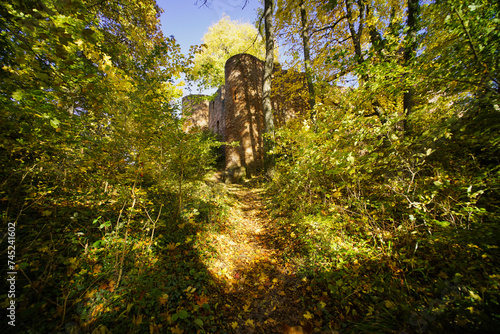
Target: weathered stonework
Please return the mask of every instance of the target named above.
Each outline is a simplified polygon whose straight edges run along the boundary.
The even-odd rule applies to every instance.
[[[184,131],[188,132],[194,129],[206,130],[209,126],[209,102],[205,95],[189,95],[182,98],[182,107],[183,113],[187,120],[184,126]]]
[[[225,87],[223,84],[218,90],[214,99],[210,102],[209,106],[208,121],[208,128],[218,135],[219,140],[224,141],[226,136],[226,124],[225,101]]]
[[[190,95],[183,98],[183,112],[186,116],[188,121],[187,132],[194,127],[207,128],[217,134],[220,140],[228,143],[239,142],[237,147],[226,145],[225,150],[225,166],[226,174],[232,182],[244,176],[249,177],[258,173],[262,170],[264,159],[263,135],[264,131],[264,118],[262,110],[262,86],[264,62],[249,54],[238,54],[228,59],[225,65],[225,85],[221,86],[217,92],[214,99],[208,103],[205,97],[198,95]],[[273,112],[276,126],[281,126],[307,109],[307,96],[303,96],[307,91],[304,74],[288,71],[283,71],[279,68],[273,72],[273,91],[272,98]]]
[[[257,58],[248,54],[242,54],[231,57],[227,61],[225,67],[226,97],[225,109],[226,113],[226,142],[231,143],[239,140],[240,145],[236,147],[226,146],[225,154],[226,162],[226,168],[230,173],[242,167],[245,168],[245,172],[247,177],[255,174],[259,172],[263,165],[264,152],[262,135],[264,130],[264,119],[262,111],[262,88],[263,62]]]

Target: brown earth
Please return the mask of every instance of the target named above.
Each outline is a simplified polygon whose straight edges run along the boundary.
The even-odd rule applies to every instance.
[[[212,275],[224,289],[222,300],[222,311],[227,322],[229,332],[240,333],[282,333],[280,322],[292,325],[307,324],[309,314],[303,311],[307,308],[304,304],[311,292],[307,279],[299,276],[294,265],[283,259],[281,250],[287,243],[276,223],[270,218],[263,199],[263,189],[241,185],[230,185],[228,190],[234,200],[227,218],[228,227],[225,234],[220,234],[212,241],[212,245],[218,252],[208,268]]]

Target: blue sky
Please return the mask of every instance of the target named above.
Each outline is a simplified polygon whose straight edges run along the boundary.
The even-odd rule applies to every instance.
[[[157,0],[158,5],[165,10],[161,17],[162,30],[165,36],[173,35],[181,46],[184,53],[189,50],[189,46],[197,44],[201,44],[201,39],[211,25],[222,19],[223,14],[227,14],[232,20],[253,24],[256,16],[256,10],[260,5],[258,0],[249,0],[247,6],[242,10],[245,0],[211,0],[208,8],[205,6],[195,5],[196,0]]]
[[[217,22],[226,14],[233,20],[253,24],[257,15],[256,9],[260,7],[260,2],[257,0],[250,0],[243,10],[242,8],[246,0],[210,0],[210,6],[201,6],[201,0],[197,6],[195,0],[157,0],[158,5],[164,10],[161,16],[161,27],[165,36],[174,36],[181,47],[184,54],[188,53],[190,45],[199,45],[203,36],[211,25]],[[204,91],[205,94],[212,94],[216,89]],[[184,96],[190,93],[184,88]],[[198,93],[194,89],[192,93]]]

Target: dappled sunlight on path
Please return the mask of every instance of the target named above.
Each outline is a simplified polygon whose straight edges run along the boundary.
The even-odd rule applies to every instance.
[[[297,321],[292,318],[301,318],[303,313],[302,296],[307,293],[306,289],[307,281],[301,279],[297,276],[295,267],[281,259],[280,250],[276,248],[273,238],[274,228],[262,199],[262,189],[256,188],[249,188],[239,185],[230,185],[229,191],[234,200],[229,212],[227,219],[228,228],[222,233],[214,236],[210,246],[216,250],[217,254],[207,265],[209,271],[217,282],[225,288],[223,311],[227,316],[231,331],[238,333],[268,333],[279,332],[279,322]]]
[[[233,185],[230,190],[234,197],[234,203],[229,213],[228,221],[230,228],[223,234],[217,235],[213,241],[213,245],[217,250],[217,259],[208,270],[216,276],[225,276],[230,284],[229,291],[239,282],[245,282],[245,278],[241,276],[244,271],[263,260],[268,260],[272,263],[276,264],[275,254],[276,250],[270,249],[261,241],[265,238],[266,226],[269,219],[261,201],[259,189],[245,189],[240,186]]]

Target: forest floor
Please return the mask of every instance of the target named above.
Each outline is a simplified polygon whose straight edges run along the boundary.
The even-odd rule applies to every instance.
[[[263,189],[258,187],[233,184],[228,186],[228,190],[233,198],[232,206],[229,210],[226,220],[228,224],[227,233],[219,235],[212,241],[212,245],[217,252],[213,260],[207,268],[213,277],[220,277],[219,283],[223,283],[225,288],[222,297],[225,309],[224,316],[235,333],[278,333],[281,322],[294,325],[304,324],[304,302],[308,292],[307,280],[299,277],[295,266],[291,263],[282,258],[283,237],[279,234],[279,228],[270,217],[263,198]]]
[[[500,249],[497,222],[485,222],[477,230],[453,229],[416,229],[409,233],[403,230],[375,229],[367,222],[340,211],[338,207],[307,214],[291,207],[288,212],[271,211],[273,199],[256,179],[240,184],[224,184],[213,175],[200,182],[197,198],[193,197],[179,219],[159,221],[152,245],[151,230],[143,228],[144,222],[140,220],[128,235],[130,247],[124,251],[122,235],[107,227],[111,220],[103,205],[65,209],[71,224],[53,228],[40,239],[33,229],[26,242],[36,242],[24,256],[31,265],[20,268],[25,277],[36,277],[33,281],[20,281],[18,286],[25,286],[18,307],[21,333],[172,333],[176,334],[207,333],[284,333],[280,325],[301,326],[306,333],[497,333],[500,322]],[[59,258],[67,258],[63,265],[55,266],[57,249],[65,251]],[[94,231],[98,239],[84,239],[83,231]],[[124,206],[115,202],[112,212],[117,212]],[[61,282],[62,289],[53,287],[52,281]],[[116,269],[123,266],[123,275]],[[75,216],[76,208],[82,214]]]
[[[347,217],[322,213],[318,215],[292,217],[271,213],[267,202],[272,200],[259,184],[250,182],[245,184],[218,185],[225,189],[229,206],[220,231],[204,238],[206,249],[211,249],[209,260],[203,261],[218,290],[209,302],[217,305],[217,317],[227,333],[282,333],[281,324],[306,328],[302,333],[359,333],[490,332],[497,322],[494,315],[498,307],[495,296],[478,296],[483,291],[496,291],[498,287],[498,276],[493,264],[497,253],[493,241],[482,238],[484,245],[476,246],[468,234],[456,233],[452,238],[449,231],[419,232],[400,236],[383,231],[368,230],[365,223]],[[486,280],[476,280],[486,272],[490,274]],[[465,271],[459,263],[470,263]],[[476,261],[480,255],[483,261]]]

